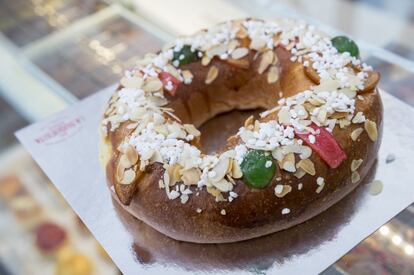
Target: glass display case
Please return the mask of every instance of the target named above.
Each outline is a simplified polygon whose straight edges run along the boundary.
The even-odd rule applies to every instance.
[[[13,136],[14,131],[28,124],[58,111],[91,94],[116,83],[125,68],[131,68],[138,57],[159,49],[164,42],[179,34],[188,34],[226,19],[251,16],[266,18],[285,16],[305,19],[331,34],[346,33],[357,40],[364,59],[382,74],[381,87],[414,107],[414,43],[414,2],[407,0],[401,1],[400,8],[389,8],[391,1],[372,1],[318,0],[314,1],[230,0],[195,1],[189,0],[164,1],[158,0],[147,1],[137,0],[120,1],[76,0],[5,0],[0,2],[0,53],[2,64],[0,71],[0,131],[2,135],[0,148],[0,274],[62,274],[62,270],[76,263],[84,274],[118,274],[117,269],[57,191],[32,160],[16,142]],[[324,273],[331,274],[351,274],[369,271],[376,274],[414,274],[414,206],[410,206],[351,251]],[[38,229],[45,224],[54,224],[65,237],[58,249],[46,254],[36,241],[39,236]],[[330,9],[329,13],[320,11]]]

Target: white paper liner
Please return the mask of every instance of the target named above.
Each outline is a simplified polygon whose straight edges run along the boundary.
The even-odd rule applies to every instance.
[[[133,250],[133,236],[128,232],[115,211],[105,180],[104,172],[98,161],[98,146],[99,140],[98,129],[103,111],[107,100],[115,88],[111,87],[83,100],[79,103],[56,115],[18,131],[16,135],[94,235],[103,246],[124,274],[182,274],[186,272],[192,272],[197,268],[193,266],[188,271],[185,259],[179,260],[180,252],[175,255],[177,263],[171,262],[165,264],[157,262],[147,265],[139,262]],[[378,158],[378,167],[374,178],[382,181],[384,185],[383,191],[378,196],[365,195],[354,207],[353,214],[326,239],[302,249],[300,253],[296,252],[281,259],[275,258],[273,265],[265,267],[268,274],[310,274],[322,272],[347,252],[414,201],[414,187],[412,183],[414,147],[414,109],[388,94],[382,91],[384,107],[384,135]],[[228,273],[251,274],[252,268],[246,267],[245,269],[227,270]],[[395,161],[387,164],[385,160],[389,154],[395,155]],[[154,255],[163,255],[154,249]],[[318,232],[314,232],[316,239]],[[203,267],[204,271],[209,270]]]

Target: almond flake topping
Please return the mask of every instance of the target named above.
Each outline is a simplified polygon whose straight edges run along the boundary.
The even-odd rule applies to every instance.
[[[369,192],[371,195],[375,196],[381,193],[383,189],[383,185],[382,181],[378,180],[374,180],[374,181],[370,183]]]
[[[358,128],[354,130],[351,133],[351,139],[354,141],[356,141],[360,135],[364,130],[363,128]]]
[[[271,66],[269,69],[267,76],[267,82],[270,84],[277,82],[277,81],[279,78],[279,71],[277,67],[278,66]]]
[[[217,78],[219,70],[218,69],[216,66],[211,66],[207,74],[205,82],[206,84],[210,84]]]
[[[324,178],[320,177],[318,177],[316,183],[317,181],[318,188],[316,189],[316,193],[320,193],[324,187],[325,186],[325,182]]]
[[[269,50],[262,54],[261,60],[259,64],[258,73],[261,74],[272,64],[274,58],[274,54],[273,51]]]
[[[155,92],[161,90],[162,86],[162,82],[157,78],[155,78],[145,84],[143,87],[143,90],[147,92]]]
[[[352,183],[356,183],[360,180],[360,176],[358,172],[357,171],[353,171],[351,175],[351,181]]]
[[[314,175],[316,174],[314,163],[309,159],[302,159],[297,163],[297,167],[302,169],[307,173],[313,176]]]
[[[278,184],[275,188],[275,195],[279,198],[281,198],[288,194],[288,193],[292,191],[292,187],[289,185],[283,185]]]
[[[119,182],[122,184],[127,185],[131,184],[135,179],[136,175],[135,171],[131,170],[133,169],[129,169],[125,171],[123,177]]]
[[[313,123],[332,132],[337,125],[343,129],[354,123],[363,123],[370,139],[374,141],[378,138],[377,126],[374,122],[367,120],[362,112],[356,112],[355,100],[365,97],[357,92],[367,89],[373,89],[378,81],[378,76],[370,67],[346,53],[338,53],[329,39],[310,26],[290,20],[283,20],[276,22],[267,22],[251,20],[239,20],[220,25],[207,31],[202,31],[190,37],[180,37],[175,41],[166,45],[159,54],[146,54],[133,70],[127,71],[120,81],[122,86],[111,99],[102,122],[104,133],[115,130],[124,122],[128,123],[127,129],[131,132],[117,149],[122,153],[116,167],[115,176],[119,182],[130,184],[144,171],[146,166],[155,162],[163,164],[165,171],[163,178],[159,183],[160,188],[164,188],[169,199],[180,199],[181,203],[186,203],[192,193],[189,187],[205,188],[219,201],[226,201],[222,194],[228,192],[227,200],[231,202],[237,196],[232,196],[235,179],[244,177],[240,167],[247,150],[264,150],[270,153],[283,170],[293,173],[295,177],[300,178],[307,174],[316,175],[314,163],[309,159],[312,154],[312,150],[295,137],[295,131],[310,133],[309,137],[317,135],[310,126]],[[172,90],[172,81],[165,83],[159,79],[160,73],[165,72],[174,77],[180,85],[189,85],[194,77],[191,71],[182,69],[172,61],[175,52],[179,51],[186,45],[191,46],[191,50],[197,52],[203,66],[208,66],[213,58],[218,58],[237,68],[248,69],[251,61],[246,57],[252,49],[257,51],[258,66],[257,70],[259,74],[265,74],[268,83],[276,83],[279,79],[279,60],[274,51],[276,46],[283,47],[291,53],[291,62],[302,62],[306,74],[316,85],[289,98],[281,98],[274,108],[262,113],[260,117],[276,116],[278,120],[269,120],[262,122],[249,118],[234,137],[242,141],[234,148],[220,155],[204,155],[191,141],[200,136],[200,132],[191,124],[182,124],[171,108],[167,108],[168,101],[163,92]],[[219,69],[214,65],[209,67],[205,81],[206,85],[213,83],[218,77]],[[289,185],[278,184],[274,193],[285,195],[292,191]],[[354,142],[362,132],[362,127],[351,132],[351,138]],[[324,179],[319,177],[317,193],[321,192],[325,184]],[[351,168],[355,170],[352,176],[355,181],[359,164],[353,162]],[[245,45],[240,39],[250,38],[250,45]],[[283,208],[282,214],[290,213],[289,208]],[[355,71],[350,67],[357,67]]]
[[[353,172],[357,170],[363,162],[363,160],[361,159],[357,159],[359,160],[353,160],[351,164],[351,171]]]
[[[232,53],[231,56],[233,59],[239,59],[244,57],[249,53],[249,49],[245,48],[239,48],[235,49]]]
[[[376,141],[378,139],[378,135],[377,126],[375,122],[370,120],[366,120],[364,126],[365,129],[369,137],[372,141]]]

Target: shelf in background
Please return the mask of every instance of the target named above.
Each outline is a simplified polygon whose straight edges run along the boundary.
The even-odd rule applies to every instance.
[[[0,153],[12,146],[18,142],[14,136],[14,132],[27,125],[29,123],[25,119],[10,106],[7,102],[0,98],[0,119],[1,117],[0,130],[1,135],[0,142]]]
[[[71,24],[78,19],[83,18],[100,10],[107,6],[105,2],[98,0],[79,1],[77,0],[30,0],[4,0],[0,2],[0,31],[18,47],[22,47],[51,33],[59,30]]]

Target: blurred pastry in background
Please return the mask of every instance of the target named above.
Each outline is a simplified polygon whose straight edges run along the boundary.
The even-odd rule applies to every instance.
[[[9,203],[9,207],[15,216],[22,225],[26,228],[30,230],[37,225],[41,219],[43,212],[42,208],[34,199],[30,194],[26,193],[14,197]]]
[[[93,270],[94,270],[92,262],[90,258],[83,254],[74,251],[68,250],[63,253],[59,253],[57,267],[56,265],[55,275],[86,275],[93,274]]]
[[[8,176],[4,178],[0,179],[0,199],[7,201],[8,201],[12,198],[24,190],[21,183],[17,177],[13,175],[12,176]]]
[[[50,222],[45,222],[38,226],[35,232],[36,243],[36,247],[44,254],[48,255],[52,255],[55,253],[67,243],[67,234],[64,228],[54,223]]]

